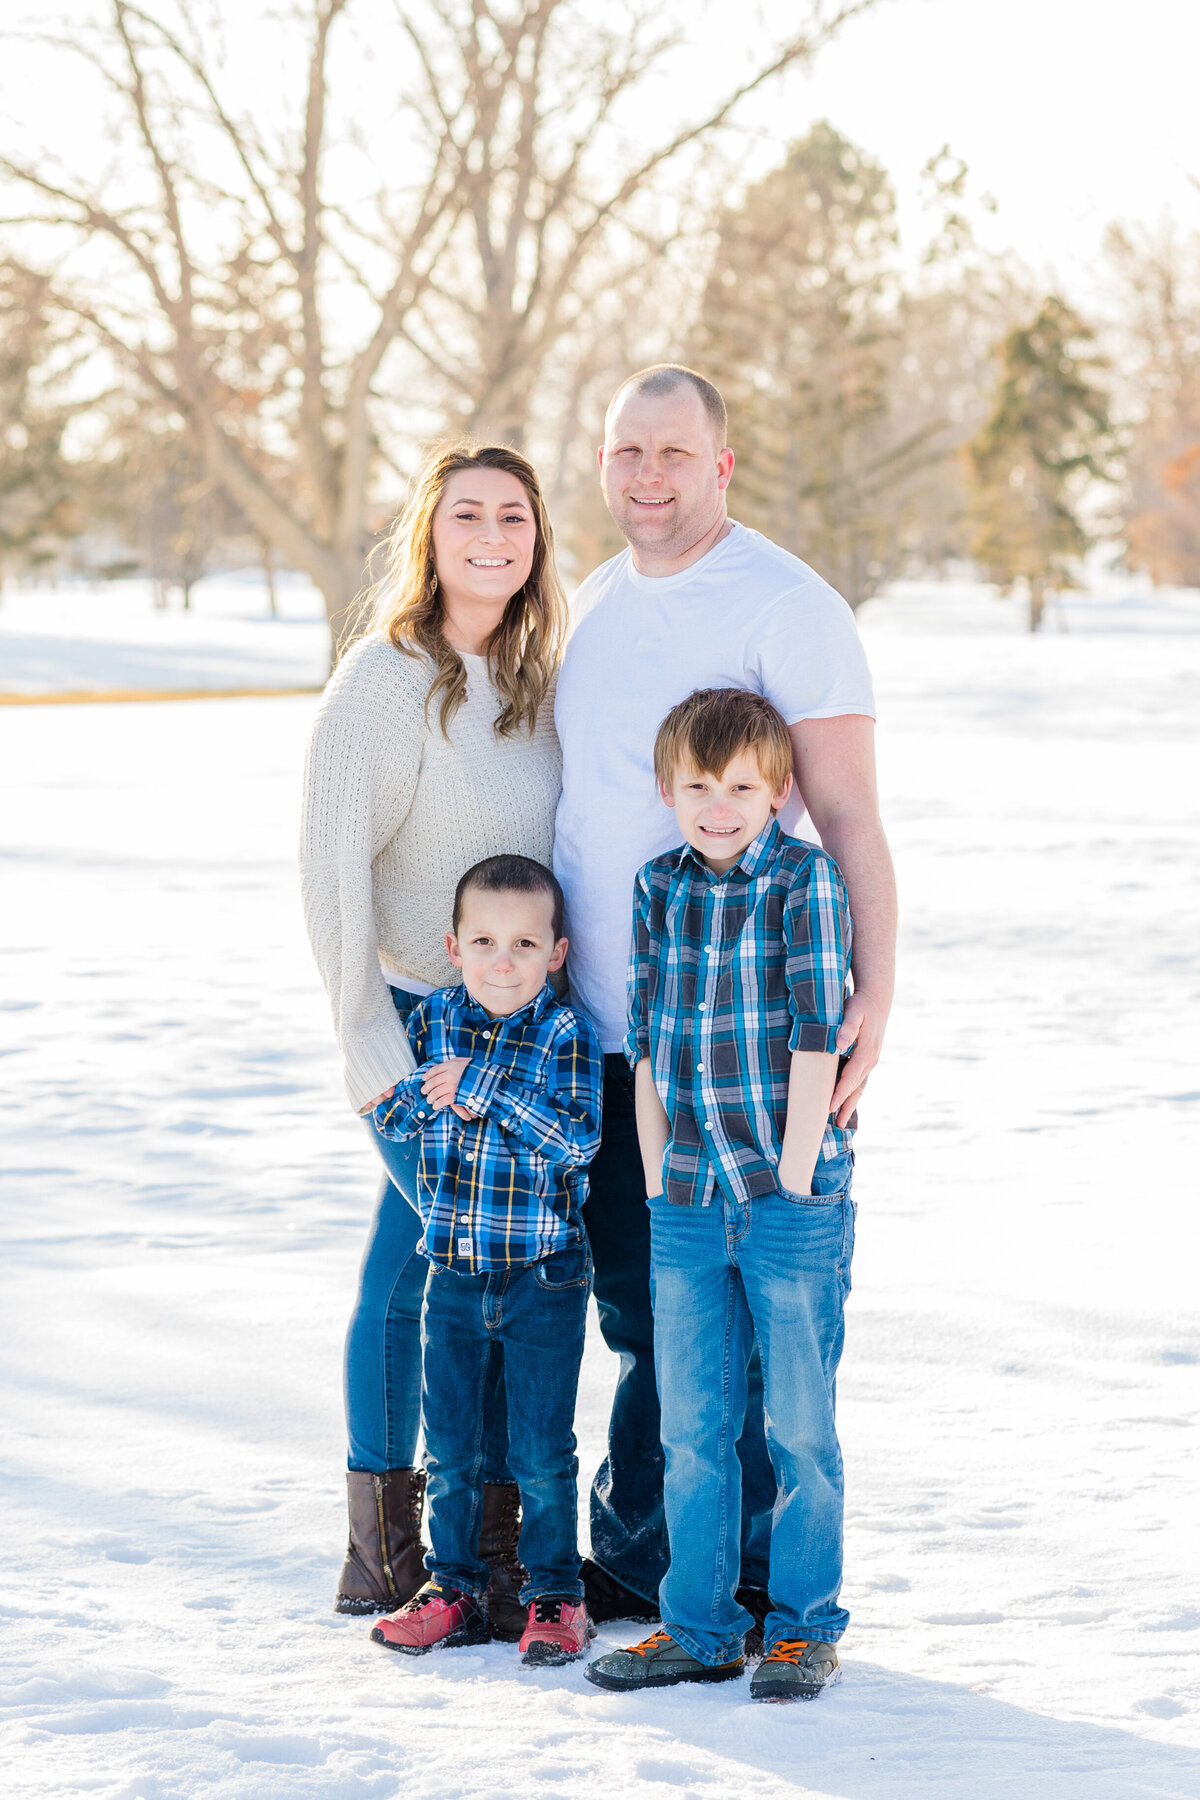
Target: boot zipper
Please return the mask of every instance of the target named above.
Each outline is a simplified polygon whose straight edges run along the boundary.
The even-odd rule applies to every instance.
[[[376,1473],[373,1477],[375,1490],[380,1548],[381,1563],[390,1596],[394,1598],[397,1590],[389,1560],[383,1494],[383,1478]]]

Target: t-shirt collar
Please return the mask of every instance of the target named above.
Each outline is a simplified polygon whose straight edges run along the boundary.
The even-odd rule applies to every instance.
[[[738,538],[744,534],[746,528],[731,519],[729,531],[694,563],[672,575],[654,576],[640,572],[634,565],[632,550],[626,551],[626,575],[634,587],[661,594],[686,586],[699,576],[707,577],[715,565],[731,552]]]

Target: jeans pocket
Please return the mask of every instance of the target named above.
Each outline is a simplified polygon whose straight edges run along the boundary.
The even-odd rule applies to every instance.
[[[585,1241],[567,1247],[539,1261],[534,1267],[534,1279],[538,1286],[549,1292],[575,1291],[589,1285],[592,1278],[591,1250]]]
[[[818,1193],[798,1194],[780,1185],[778,1191],[780,1196],[792,1204],[812,1207],[833,1205],[843,1200],[848,1192],[845,1188],[829,1193]]]

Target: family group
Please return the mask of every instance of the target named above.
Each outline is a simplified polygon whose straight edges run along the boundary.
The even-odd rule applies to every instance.
[[[604,500],[628,547],[582,583],[570,630],[541,486],[529,461],[507,446],[465,446],[431,457],[392,536],[367,631],[341,658],[321,703],[308,752],[301,866],[308,933],[330,998],[350,1098],[384,1166],[345,1353],[350,1535],[336,1610],[376,1616],[371,1638],[403,1654],[506,1639],[530,1666],[583,1658],[600,1624],[624,1618],[658,1626],[642,1641],[597,1657],[584,1671],[596,1686],[619,1691],[737,1678],[754,1655],[753,1699],[812,1699],[840,1675],[843,1475],[833,1409],[856,1220],[851,1188],[856,1111],[891,1005],[895,891],[875,793],[871,682],[848,605],[804,563],[727,516],[733,462],[722,396],[701,374],[672,363],[630,376],[611,401],[599,461]],[[590,1557],[578,1554],[575,1410],[589,1299],[594,1290],[603,1340],[619,1359],[606,1453],[590,1490]],[[822,847],[794,835],[806,811]]]

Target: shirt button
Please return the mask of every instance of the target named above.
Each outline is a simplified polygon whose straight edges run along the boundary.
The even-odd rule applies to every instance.
[[[711,954],[712,949],[712,945],[705,945],[704,950],[705,954]]]
[[[703,1072],[704,1066],[702,1062],[697,1062],[695,1066],[697,1072]]]
[[[704,1124],[704,1128],[711,1131],[713,1128],[711,1120],[705,1120]]]
[[[706,1010],[706,1003],[701,1002],[698,1009],[702,1011]]]
[[[463,1224],[469,1223],[470,1219],[470,1215],[467,1213],[463,1213],[459,1215],[459,1222]]]
[[[470,1161],[474,1161],[474,1152],[467,1152],[466,1160]]]

